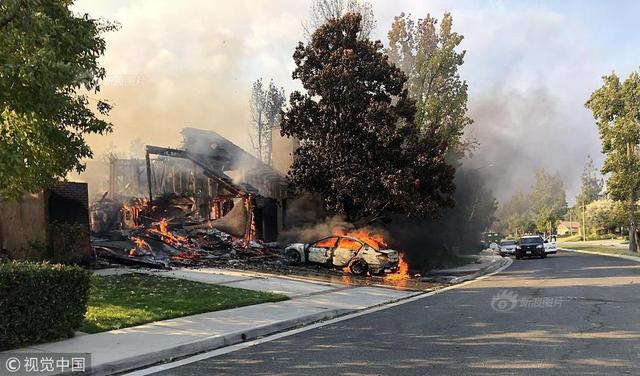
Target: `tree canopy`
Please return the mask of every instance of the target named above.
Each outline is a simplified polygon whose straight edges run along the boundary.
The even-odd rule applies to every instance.
[[[602,234],[614,231],[625,224],[625,217],[626,215],[624,206],[619,202],[608,199],[600,199],[592,201],[585,207],[586,221],[590,229],[596,233]]]
[[[578,206],[586,205],[596,200],[600,197],[600,192],[602,191],[603,185],[602,179],[598,178],[598,173],[594,165],[592,158],[588,155],[581,177],[581,191],[576,199]]]
[[[81,159],[93,156],[84,138],[86,134],[95,133],[102,134],[111,130],[111,124],[98,118],[95,113],[106,115],[112,106],[100,100],[95,100],[87,94],[81,94],[82,90],[99,92],[99,82],[105,77],[105,70],[98,64],[98,59],[105,51],[105,41],[101,36],[103,32],[114,30],[115,26],[91,18],[87,15],[79,16],[73,14],[69,8],[73,1],[56,1],[8,0],[0,3],[0,179],[3,183],[0,187],[0,197],[19,197],[23,192],[40,190],[65,177],[70,170],[82,171],[84,167]]]
[[[549,173],[542,168],[535,173],[534,181],[529,198],[531,205],[533,215],[538,231],[543,232],[553,232],[558,221],[563,217],[567,210],[566,195],[563,182],[559,175]]]
[[[559,175],[550,173],[541,168],[535,174],[534,181],[529,192],[516,194],[500,208],[498,213],[501,223],[501,229],[511,234],[518,235],[531,232],[553,232],[559,220],[562,219],[567,210],[566,194],[564,189],[564,185]]]
[[[453,181],[454,169],[445,160],[446,143],[439,139],[423,137],[414,123],[415,107],[404,86],[407,77],[388,61],[379,41],[374,42],[359,37],[361,17],[358,13],[350,13],[341,18],[329,21],[314,32],[308,45],[300,42],[294,53],[295,68],[292,78],[301,80],[306,93],[295,91],[290,96],[290,107],[283,115],[281,126],[283,135],[296,137],[301,143],[289,175],[293,188],[321,194],[328,213],[345,215],[352,221],[384,212],[408,214],[436,215],[441,207],[452,205]]]
[[[361,15],[361,21],[360,25],[359,38],[367,39],[376,26],[376,22],[373,11],[372,6],[369,2],[362,0],[313,0],[310,9],[310,13],[309,24],[305,24],[305,32],[310,36],[314,31],[327,22],[339,19],[349,13],[357,13]]]
[[[585,106],[592,111],[600,136],[605,160],[602,170],[602,174],[609,174],[607,181],[607,191],[612,199],[627,202],[629,208],[628,213],[629,235],[630,239],[629,246],[630,251],[637,251],[637,216],[636,209],[640,186],[640,74],[633,71],[623,83],[615,73],[603,77],[604,83],[602,87],[594,91]]]
[[[430,138],[439,138],[446,142],[448,155],[451,161],[457,161],[471,144],[465,144],[462,139],[465,128],[473,122],[467,115],[467,83],[459,77],[458,69],[464,64],[465,51],[457,51],[463,39],[462,35],[452,31],[453,19],[450,13],[444,13],[438,29],[438,20],[430,15],[415,21],[408,15],[402,14],[396,16],[388,33],[389,43],[387,50],[391,62],[399,67],[408,76],[407,85],[410,97],[417,102],[416,125]]]
[[[250,132],[250,139],[255,156],[270,166],[272,162],[272,129],[279,124],[280,114],[286,101],[284,90],[282,87],[278,88],[272,80],[265,88],[262,79],[257,79],[252,86],[250,101],[250,111],[251,117]]]
[[[531,204],[527,193],[519,192],[511,197],[508,201],[501,205],[497,213],[497,217],[499,218],[499,227],[500,231],[509,234],[518,236],[535,231],[536,225],[531,214]]]

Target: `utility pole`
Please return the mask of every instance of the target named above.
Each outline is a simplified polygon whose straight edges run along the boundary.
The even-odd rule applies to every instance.
[[[570,219],[569,224],[570,236],[573,236],[572,227],[572,211],[573,210],[569,209],[569,215]]]
[[[583,223],[582,229],[583,237],[583,241],[586,241],[586,224],[585,219],[586,209],[586,205],[587,204],[583,203],[583,217],[582,215]]]

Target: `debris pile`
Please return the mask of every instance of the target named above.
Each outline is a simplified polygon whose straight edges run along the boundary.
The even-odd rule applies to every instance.
[[[92,246],[97,257],[108,262],[157,268],[169,268],[173,266],[210,267],[245,267],[252,263],[275,267],[282,265],[282,251],[275,242],[264,244],[253,239],[249,231],[249,236],[234,236],[215,227],[229,228],[229,220],[208,221],[200,218],[189,207],[187,197],[174,197],[169,199],[155,201],[153,206],[148,201],[136,199],[125,203],[119,203],[103,200],[92,206],[93,231]],[[241,200],[234,204],[239,208],[245,207]],[[168,214],[173,217],[164,217]]]

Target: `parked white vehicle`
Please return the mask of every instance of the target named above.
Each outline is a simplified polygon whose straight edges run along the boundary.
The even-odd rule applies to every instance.
[[[550,235],[552,236],[547,237],[544,242],[545,253],[548,254],[554,254],[557,252],[556,237],[555,235]]]

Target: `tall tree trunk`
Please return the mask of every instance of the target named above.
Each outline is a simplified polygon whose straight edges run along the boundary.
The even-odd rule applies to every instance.
[[[634,191],[631,195],[629,206],[629,252],[637,252],[638,248],[636,224],[636,206],[637,208],[636,199],[636,194]]]
[[[260,112],[258,116],[258,129],[257,133],[258,137],[258,158],[260,161],[264,161],[263,149],[262,140],[263,133],[262,116],[262,110],[260,110]]]

